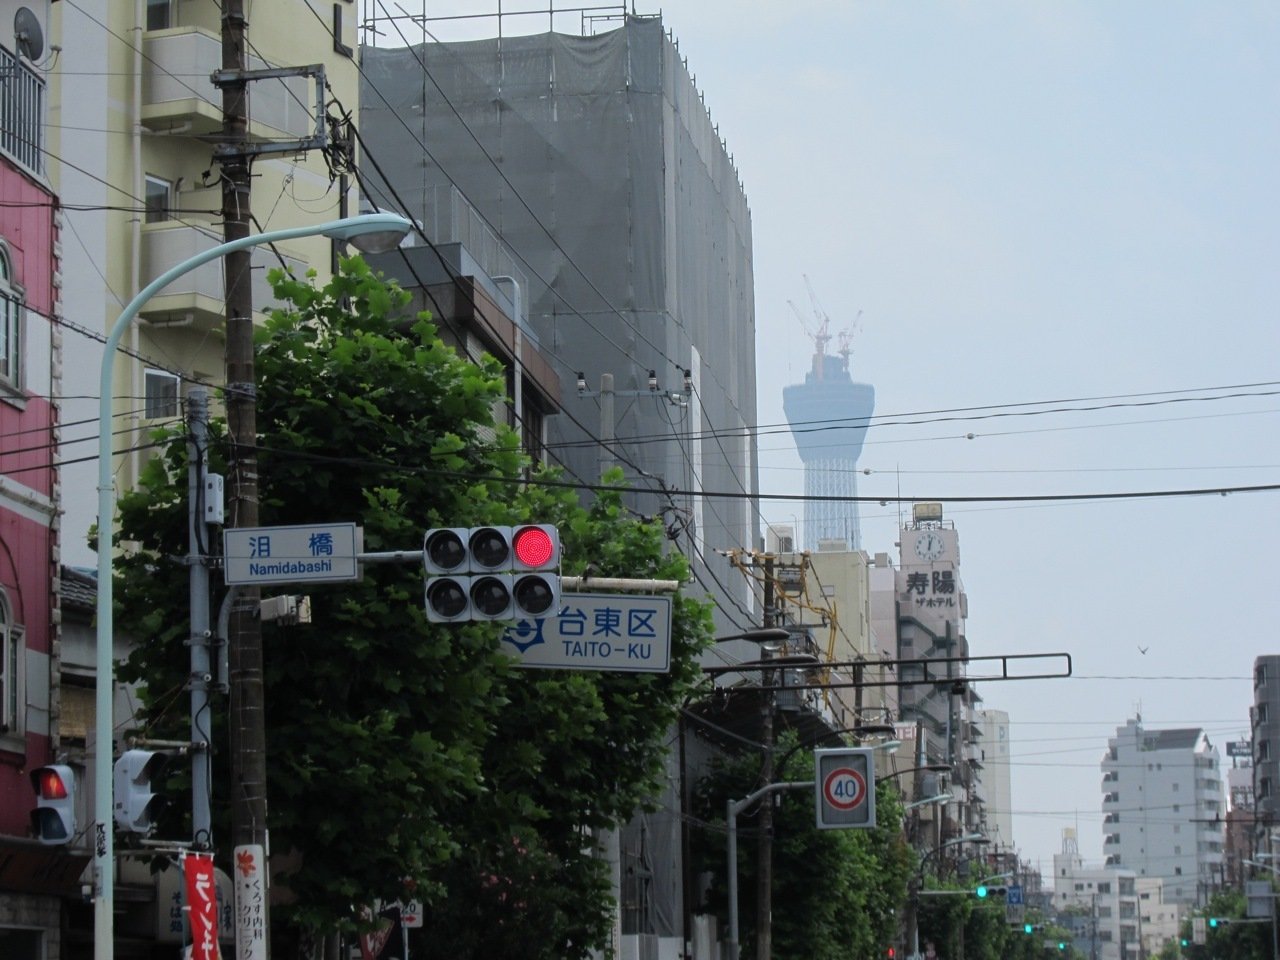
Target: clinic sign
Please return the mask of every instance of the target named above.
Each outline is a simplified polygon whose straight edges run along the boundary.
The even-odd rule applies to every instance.
[[[591,594],[563,594],[558,616],[516,621],[505,628],[501,646],[504,651],[518,658],[520,666],[530,668],[630,672],[668,672],[670,664],[672,599],[667,596]]]
[[[873,751],[869,748],[836,748],[815,750],[815,793],[816,825],[818,829],[874,828],[876,824],[875,807],[875,776]]]
[[[355,523],[328,523],[287,526],[224,529],[224,574],[226,584],[253,586],[281,584],[353,581],[360,577],[357,561],[360,545],[360,532]]]

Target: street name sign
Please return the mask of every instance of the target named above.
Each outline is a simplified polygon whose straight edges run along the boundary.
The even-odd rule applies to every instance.
[[[516,621],[506,627],[502,639],[502,650],[518,658],[520,666],[528,668],[663,673],[670,668],[672,600],[668,595],[562,594],[558,616]]]
[[[876,827],[874,754],[871,748],[836,748],[815,750],[815,799],[816,825],[818,829],[872,828]]]
[[[354,581],[360,578],[358,559],[360,534],[355,523],[328,523],[288,526],[225,529],[223,536],[224,581],[229,585],[257,585]]]

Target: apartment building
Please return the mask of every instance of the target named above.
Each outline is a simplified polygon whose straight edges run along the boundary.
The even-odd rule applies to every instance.
[[[51,75],[49,172],[64,205],[64,276],[76,278],[64,290],[66,381],[97,385],[102,336],[137,293],[171,267],[222,242],[222,186],[218,152],[222,142],[222,93],[210,77],[222,67],[222,4],[209,0],[142,0],[136,3],[82,0],[52,4],[52,32],[62,50]],[[319,112],[358,109],[355,6],[308,1],[296,4],[252,4],[245,54],[247,69],[308,67],[300,74],[249,81],[248,143],[253,151],[249,208],[255,230],[265,231],[326,222],[358,208],[353,182],[333,178],[315,134],[330,132]],[[223,378],[224,279],[222,261],[216,260],[177,278],[145,304],[116,357],[113,415],[117,489],[130,489],[145,458],[148,430],[181,417],[183,395],[192,380],[219,384]],[[96,518],[96,464],[90,456],[98,403],[93,389],[77,389],[64,397],[60,457],[64,492],[63,555],[70,564],[93,565],[85,535]],[[302,273],[313,267],[324,282],[334,254],[329,240],[317,236],[252,250],[253,309],[260,312],[272,303],[267,271],[280,265]]]
[[[1137,877],[1160,878],[1164,883],[1164,896],[1169,902],[1185,904],[1202,903],[1219,883],[1223,859],[1225,803],[1224,781],[1220,753],[1201,728],[1148,730],[1137,716],[1115,731],[1101,764],[1103,777],[1104,851],[1107,864],[1131,869]]]

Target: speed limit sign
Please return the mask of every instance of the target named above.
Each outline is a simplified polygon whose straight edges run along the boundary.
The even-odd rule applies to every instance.
[[[875,785],[873,751],[868,748],[839,748],[815,750],[815,792],[816,824],[819,829],[870,828],[875,826]]]

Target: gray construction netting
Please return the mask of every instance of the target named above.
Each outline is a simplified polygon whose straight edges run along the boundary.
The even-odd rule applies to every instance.
[[[602,433],[597,403],[577,396],[575,374],[581,370],[593,390],[604,372],[615,374],[618,449],[622,457],[671,486],[743,493],[756,491],[755,443],[743,428],[755,425],[755,336],[750,214],[741,185],[679,54],[657,18],[630,18],[622,29],[591,37],[552,34],[386,49],[364,47],[360,126],[369,149],[361,164],[366,193],[382,207],[408,209],[438,242],[458,239],[459,217],[441,215],[441,198],[453,184],[503,239],[528,279],[529,326],[561,378],[564,415],[549,419],[550,450],[586,481],[598,477],[601,451],[586,441]],[[708,587],[746,604],[745,584],[712,554],[716,548],[753,546],[752,510],[745,500],[681,501],[685,523],[698,517],[699,545],[724,589],[709,581]],[[663,392],[680,392],[685,367],[693,367],[698,396],[685,408],[651,395],[626,397],[624,391],[645,392],[647,370],[656,370]],[[640,498],[645,512],[656,512],[664,498]]]

